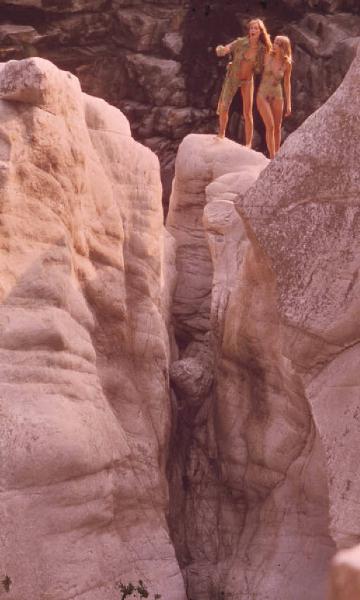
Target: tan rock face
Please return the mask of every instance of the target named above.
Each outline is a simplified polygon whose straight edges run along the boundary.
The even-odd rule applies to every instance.
[[[337,554],[332,562],[331,576],[330,581],[330,600],[357,600],[360,595],[360,549],[357,545],[356,547],[342,551]]]
[[[208,243],[203,224],[203,215],[206,202],[206,186],[217,179],[217,186],[221,189],[221,177],[238,171],[243,177],[234,175],[236,180],[241,179],[245,190],[254,180],[260,171],[268,162],[262,154],[250,151],[227,139],[219,140],[216,136],[196,134],[191,134],[183,140],[177,158],[175,176],[167,221],[167,228],[177,241],[177,285],[173,305],[173,314],[175,318],[177,335],[187,343],[192,339],[201,339],[210,329],[210,313],[213,267]],[[213,210],[212,205],[207,209],[206,218],[210,221],[213,217],[209,213]],[[215,187],[208,194],[215,194]],[[234,217],[238,220],[236,213]]]
[[[238,0],[191,2],[187,0],[2,0],[0,19],[0,61],[36,56],[44,57],[79,77],[83,89],[90,94],[101,97],[120,108],[130,120],[134,137],[156,152],[160,160],[165,204],[168,205],[177,149],[183,138],[190,133],[214,133],[217,128],[216,108],[226,68],[226,59],[217,59],[214,50],[218,44],[228,42],[245,33],[249,14],[247,4]],[[294,53],[293,76],[293,113],[283,123],[284,137],[293,131],[336,90],[351,63],[360,29],[360,4],[357,0],[262,0],[256,3],[256,15],[264,19],[272,37],[282,32],[290,36]],[[239,94],[231,106],[228,130],[229,137],[240,142],[244,139],[244,127]],[[255,106],[255,143],[257,149],[266,150],[263,124]]]
[[[167,222],[167,227],[177,241],[177,270],[178,274],[173,306],[176,338],[179,345],[179,355],[172,365],[170,373],[175,393],[174,424],[168,472],[171,486],[170,517],[171,530],[178,556],[186,577],[189,597],[199,599],[218,597],[226,588],[224,582],[224,561],[230,560],[234,546],[232,538],[238,536],[244,513],[237,511],[237,503],[242,501],[236,493],[233,499],[222,482],[217,432],[220,415],[216,413],[216,368],[219,338],[223,327],[228,298],[234,286],[245,248],[248,242],[233,202],[240,188],[245,192],[268,162],[264,156],[225,139],[221,141],[214,136],[189,135],[182,143],[177,157],[176,172]],[[230,561],[226,567],[229,572]]]
[[[356,475],[357,451],[350,441],[358,436],[358,401],[359,371],[357,367],[359,325],[356,316],[359,312],[359,195],[360,187],[358,173],[359,147],[355,140],[360,132],[359,105],[360,75],[360,57],[359,51],[344,81],[326,105],[309,118],[304,126],[283,147],[278,157],[270,166],[263,180],[258,183],[239,208],[276,276],[279,315],[283,339],[282,353],[289,358],[302,379],[306,395],[326,454],[330,504],[330,530],[333,538],[339,546],[348,546],[358,540],[356,497],[358,493],[358,479]],[[256,207],[264,197],[269,197],[260,220]],[[304,156],[301,171],[299,167],[299,156]]]
[[[360,240],[359,219],[360,51],[343,83],[329,101],[286,141],[276,158],[262,171],[251,188],[244,150],[239,149],[238,174],[228,153],[230,141],[215,152],[207,137],[194,148],[185,140],[177,160],[177,171],[169,217],[172,231],[179,243],[177,259],[179,275],[174,307],[181,353],[171,372],[177,399],[177,429],[174,437],[178,458],[172,470],[172,533],[192,598],[229,597],[263,600],[316,600],[326,597],[329,562],[337,548],[346,548],[359,541],[358,495],[359,381],[359,272]],[[203,397],[195,396],[190,378],[203,384]],[[201,221],[206,228],[214,273],[206,249]],[[210,391],[205,385],[204,373],[213,372]],[[214,165],[228,163],[217,180]],[[206,282],[196,274],[205,272],[204,263],[208,269]],[[242,227],[234,210],[234,199]]]
[[[166,525],[167,495],[164,460],[169,432],[167,319],[171,286],[171,262],[165,260],[164,243],[171,248],[172,240],[163,236],[159,164],[153,153],[132,140],[126,117],[103,101],[82,94],[77,79],[39,58],[9,63],[0,70],[0,127],[1,209],[0,308],[1,512],[0,559],[2,573],[11,579],[11,597],[16,600],[81,598],[85,600],[115,599],[114,581],[144,580],[151,592],[178,599],[184,598],[182,581]]]

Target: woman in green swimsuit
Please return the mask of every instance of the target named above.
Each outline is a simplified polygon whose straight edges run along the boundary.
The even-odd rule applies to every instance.
[[[253,132],[253,119],[252,115],[253,99],[253,72],[259,73],[262,71],[265,55],[271,51],[271,44],[270,37],[262,20],[258,19],[252,19],[249,24],[247,36],[238,38],[231,43],[225,46],[217,46],[216,50],[216,54],[221,57],[231,53],[233,58],[232,62],[228,66],[226,75],[218,103],[217,112],[219,116],[219,130],[218,137],[223,138],[225,134],[228,118],[229,107],[235,94],[240,86],[243,102],[243,114],[245,122],[245,130],[246,146],[251,147]]]
[[[291,86],[290,79],[292,67],[292,57],[291,46],[289,38],[285,36],[276,36],[274,42],[272,52],[265,59],[262,77],[257,95],[257,106],[266,128],[266,141],[270,159],[274,157],[280,146],[281,136],[281,129],[284,106],[283,86],[285,94],[285,116],[291,115]]]

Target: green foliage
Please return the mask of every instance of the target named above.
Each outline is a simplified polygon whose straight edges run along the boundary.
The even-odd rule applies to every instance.
[[[149,598],[150,594],[148,590],[142,580],[139,580],[137,586],[130,582],[126,584],[120,581],[116,583],[115,587],[120,590],[120,600],[126,600],[127,597],[132,596],[135,598]],[[156,593],[153,597],[156,600],[160,600],[161,594]]]

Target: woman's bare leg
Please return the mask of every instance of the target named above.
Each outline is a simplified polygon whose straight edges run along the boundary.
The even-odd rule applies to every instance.
[[[224,138],[225,136],[226,128],[228,121],[228,111],[221,108],[219,110],[219,129],[218,134],[217,134],[219,138]]]
[[[242,84],[241,89],[243,104],[243,113],[245,124],[245,145],[250,148],[252,143],[253,135],[253,98],[254,88],[253,77],[249,81]]]
[[[275,154],[279,150],[281,141],[281,130],[283,114],[284,103],[282,98],[276,98],[271,101],[271,106],[274,122],[274,134]]]
[[[268,101],[262,96],[259,93],[257,96],[257,107],[265,125],[266,131],[266,141],[269,154],[270,158],[274,158],[275,154],[275,135],[274,118],[272,112],[271,107]]]

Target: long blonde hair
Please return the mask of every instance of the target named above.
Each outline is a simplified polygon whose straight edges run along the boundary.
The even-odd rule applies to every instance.
[[[282,50],[283,54],[283,58],[286,63],[290,65],[292,64],[292,52],[290,39],[286,36],[281,35],[277,35],[275,39],[276,39],[280,42],[280,46]]]
[[[259,25],[260,31],[260,38],[259,36],[260,41],[264,44],[266,52],[271,52],[272,48],[272,45],[270,36],[263,21],[262,20],[258,18],[253,18],[255,19],[251,19],[248,23],[248,30],[249,28],[251,23],[256,23]]]

